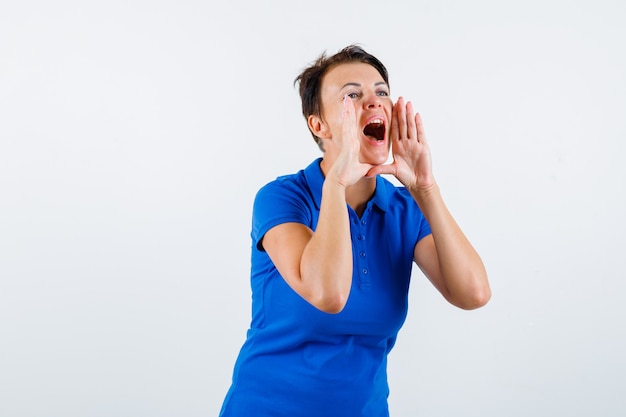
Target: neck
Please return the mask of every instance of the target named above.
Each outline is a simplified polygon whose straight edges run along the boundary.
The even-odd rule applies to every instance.
[[[357,214],[360,218],[363,213],[367,203],[374,194],[376,186],[376,177],[371,178],[363,178],[355,184],[347,188],[346,189],[346,202]]]

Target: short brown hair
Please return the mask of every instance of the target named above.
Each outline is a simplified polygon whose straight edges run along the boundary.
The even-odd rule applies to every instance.
[[[388,74],[387,70],[380,60],[368,53],[358,45],[349,45],[330,57],[323,53],[309,66],[302,71],[294,80],[294,84],[298,84],[302,105],[302,110],[303,116],[308,120],[309,115],[314,115],[321,116],[321,99],[320,95],[322,79],[327,72],[336,65],[353,62],[359,62],[368,64],[375,68],[380,74],[386,83],[389,85]],[[316,136],[311,132],[316,142],[323,152],[322,140]]]

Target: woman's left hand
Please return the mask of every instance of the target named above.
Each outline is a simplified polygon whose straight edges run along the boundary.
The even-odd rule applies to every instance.
[[[405,102],[401,96],[393,107],[391,128],[389,136],[391,143],[393,158],[393,164],[375,166],[368,172],[367,176],[374,176],[380,174],[393,174],[407,189],[428,189],[434,185],[435,181],[433,176],[430,152],[419,113],[414,113],[412,102]]]

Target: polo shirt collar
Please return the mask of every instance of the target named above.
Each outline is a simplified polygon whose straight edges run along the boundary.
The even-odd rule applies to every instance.
[[[323,158],[317,158],[304,170],[304,174],[314,201],[315,206],[319,210],[321,205],[322,191],[324,180],[324,176],[320,164]],[[376,189],[373,196],[368,205],[373,204],[383,211],[387,211],[389,204],[389,191],[386,182],[386,180],[379,175],[376,179]]]

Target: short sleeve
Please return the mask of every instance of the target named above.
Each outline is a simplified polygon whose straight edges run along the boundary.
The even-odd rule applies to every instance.
[[[421,212],[422,211],[419,211],[418,230],[417,242],[418,242],[425,237],[431,234],[432,234],[432,232],[430,226],[428,222]]]
[[[254,201],[252,219],[252,228],[251,235],[254,247],[263,252],[262,241],[265,234],[272,228],[283,223],[294,222],[303,224],[312,227],[312,216],[310,200],[305,190],[292,180],[279,178],[261,188],[258,192]]]
[[[422,239],[432,233],[430,225],[408,190],[404,187],[399,187],[389,192],[390,198],[390,211],[394,213],[393,217],[398,219],[401,228],[410,235],[410,239],[406,242],[413,247]]]

